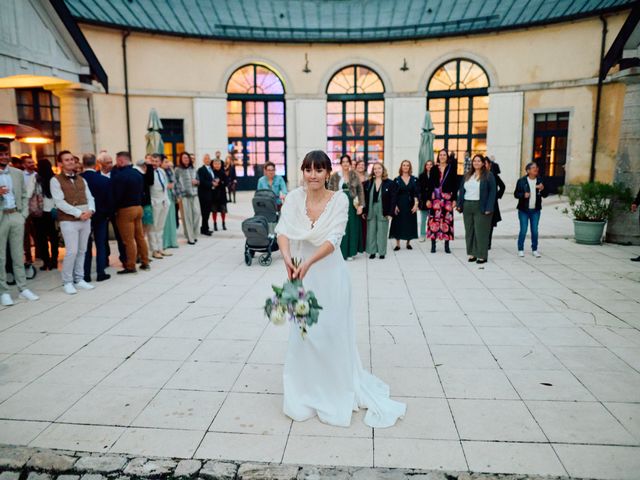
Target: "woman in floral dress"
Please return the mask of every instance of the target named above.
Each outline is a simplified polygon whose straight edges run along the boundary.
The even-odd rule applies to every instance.
[[[454,165],[449,162],[449,156],[446,149],[441,149],[438,154],[438,161],[437,172],[439,180],[433,192],[431,201],[427,201],[427,208],[431,208],[431,213],[429,217],[427,238],[431,239],[431,253],[436,253],[436,241],[440,240],[444,241],[444,248],[446,253],[451,253],[449,242],[454,239],[454,211],[456,207],[458,184],[458,179],[456,170]]]

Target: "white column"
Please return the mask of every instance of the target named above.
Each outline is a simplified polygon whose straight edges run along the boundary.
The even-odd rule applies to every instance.
[[[321,150],[326,151],[327,146],[326,107],[326,98],[296,98],[287,100],[286,108],[287,134],[287,168],[289,187],[292,189],[299,185],[300,177],[300,165],[305,154],[313,150]]]
[[[227,149],[227,141],[228,143],[226,116],[226,97],[219,98],[193,98],[195,152],[197,164],[200,165],[204,154],[209,153],[213,159],[215,150],[220,150],[224,159]]]
[[[85,153],[95,152],[94,141],[91,126],[91,122],[89,106],[89,100],[91,96],[91,92],[80,88],[64,88],[62,89],[53,89],[52,93],[60,98],[61,145],[62,149],[70,151],[80,157]]]
[[[420,134],[426,108],[426,101],[424,95],[419,96],[385,97],[385,163],[390,177],[394,178],[397,174],[400,164],[404,160],[410,160],[414,168],[414,174],[417,175],[418,156],[420,145]]]
[[[507,192],[512,191],[517,180],[521,175],[521,154],[524,96],[524,92],[507,92],[503,93],[489,93],[489,102],[487,144],[487,153],[494,156],[501,169],[501,177],[507,188]]]

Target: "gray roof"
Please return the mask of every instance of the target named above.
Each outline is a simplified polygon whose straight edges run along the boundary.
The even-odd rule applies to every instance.
[[[635,0],[64,0],[77,20],[89,23],[150,32],[192,37],[258,41],[301,42],[360,42],[439,37],[526,27],[531,25],[555,23],[630,8]]]

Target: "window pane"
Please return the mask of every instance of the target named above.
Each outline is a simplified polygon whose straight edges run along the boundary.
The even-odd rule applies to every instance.
[[[429,111],[433,112],[440,111],[444,111],[445,107],[445,99],[443,98],[432,98],[428,100],[428,107]]]

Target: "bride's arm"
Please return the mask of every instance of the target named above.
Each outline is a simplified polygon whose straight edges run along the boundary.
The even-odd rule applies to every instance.
[[[291,258],[290,249],[289,238],[281,234],[277,236],[277,242],[286,267],[287,273],[289,280],[296,278],[294,275],[295,269]]]

